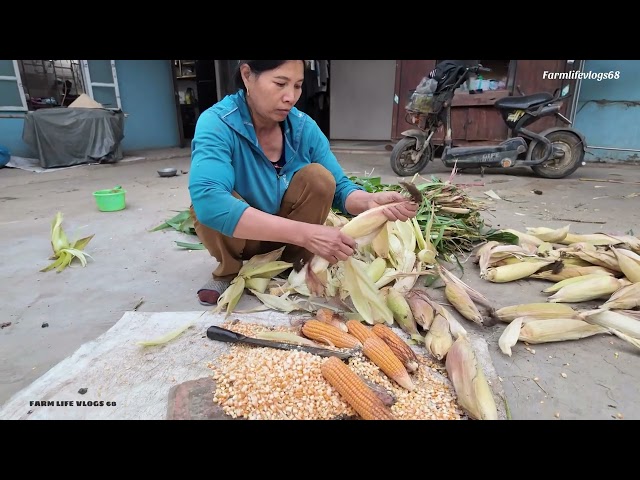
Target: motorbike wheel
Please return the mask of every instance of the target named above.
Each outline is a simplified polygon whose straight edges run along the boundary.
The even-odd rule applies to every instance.
[[[546,136],[551,142],[554,147],[562,150],[564,154],[561,158],[551,158],[539,165],[531,167],[534,173],[539,177],[551,179],[559,179],[564,178],[574,173],[582,163],[584,156],[584,146],[580,138],[576,135],[570,132],[564,131],[549,132]],[[541,157],[544,151],[544,145],[537,143],[534,147],[531,157],[533,159]]]
[[[398,142],[394,147],[392,151],[390,160],[393,171],[399,176],[411,176],[422,171],[425,167],[433,158],[433,147],[431,143],[426,146],[420,158],[416,160],[414,158],[417,153],[416,148],[416,139],[412,137],[405,137]]]

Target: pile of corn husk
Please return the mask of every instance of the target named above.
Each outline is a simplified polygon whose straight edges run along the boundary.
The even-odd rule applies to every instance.
[[[319,308],[328,307],[350,319],[356,319],[370,325],[381,323],[401,329],[414,348],[423,349],[445,366],[463,408],[474,419],[497,419],[496,403],[464,324],[467,320],[485,329],[507,322],[498,342],[501,351],[508,356],[519,341],[527,344],[576,340],[599,334],[616,335],[640,349],[640,239],[631,235],[612,235],[600,233],[585,235],[570,233],[569,226],[558,229],[542,227],[528,228],[526,233],[510,229],[498,231],[473,244],[471,259],[478,264],[480,278],[491,283],[507,283],[525,279],[537,279],[550,283],[543,291],[548,294],[548,302],[512,306],[496,309],[485,295],[469,286],[444,265],[451,262],[451,251],[437,248],[435,241],[444,237],[432,229],[437,217],[436,195],[427,201],[426,189],[414,184],[403,184],[403,188],[422,206],[418,216],[405,222],[389,221],[374,209],[351,219],[332,211],[326,221],[356,240],[356,253],[347,260],[332,265],[316,256],[300,270],[292,269],[285,279],[278,276],[294,265],[280,261],[282,249],[254,258],[243,268],[232,286],[221,297],[214,311],[226,310],[227,315],[232,314],[247,287],[264,305],[249,311],[274,309],[290,313],[300,311],[314,314]],[[447,304],[435,301],[424,277],[442,281]],[[591,301],[601,301],[597,308],[593,308]],[[421,223],[419,215],[426,215],[427,221]]]
[[[600,334],[614,334],[640,349],[640,248],[640,238],[630,235],[617,235],[598,233],[581,235],[571,233],[568,225],[561,228],[528,227],[526,232],[507,230],[519,237],[519,245],[507,245],[489,241],[475,252],[474,260],[479,265],[480,277],[488,282],[507,283],[525,279],[538,279],[550,283],[542,292],[548,294],[547,302],[504,307],[494,312],[494,318],[509,324],[503,331],[499,341],[500,350],[509,357],[518,341],[530,344],[576,340]],[[586,302],[598,302],[597,308],[592,308]]]

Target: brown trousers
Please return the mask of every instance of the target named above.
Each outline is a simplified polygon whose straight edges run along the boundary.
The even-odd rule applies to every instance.
[[[316,224],[324,223],[330,211],[335,193],[336,183],[332,174],[325,168],[318,164],[309,164],[295,173],[283,198],[280,210],[277,215],[291,220]],[[257,254],[267,253],[286,245],[280,260],[293,263],[300,259],[307,261],[313,256],[308,250],[294,245],[229,237],[198,222],[192,205],[190,209],[194,221],[196,234],[207,250],[219,263],[218,267],[213,271],[213,278],[228,279],[235,277],[245,261]],[[244,201],[234,190],[233,195]]]

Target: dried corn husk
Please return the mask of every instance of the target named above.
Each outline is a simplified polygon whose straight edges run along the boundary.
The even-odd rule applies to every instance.
[[[612,295],[600,308],[605,309],[628,310],[640,307],[640,282],[624,286],[617,290]]]
[[[508,324],[503,331],[503,332],[499,339],[498,343],[499,347],[503,353],[509,356],[512,354],[511,349],[517,342],[520,334],[520,331],[523,325],[523,317],[518,317]]]
[[[627,279],[634,283],[640,282],[640,255],[637,254],[629,250],[611,247],[611,248],[618,262],[620,269]]]
[[[633,318],[618,311],[605,310],[601,308],[580,312],[579,318],[591,324],[598,325],[602,327],[615,329],[636,339],[640,339],[640,320]]]
[[[532,344],[576,340],[602,333],[607,333],[607,329],[603,327],[589,323],[583,320],[573,318],[569,319],[561,318],[551,319],[526,321],[521,329],[518,340]]]
[[[449,323],[445,317],[439,314],[436,314],[429,330],[425,336],[424,341],[426,350],[437,359],[441,360],[446,357],[450,348],[453,344],[454,340],[450,330]]]
[[[534,236],[547,243],[559,243],[564,240],[570,229],[570,225],[557,229],[553,229],[546,227],[527,228],[527,233]]]
[[[413,289],[405,297],[409,305],[416,323],[421,326],[424,330],[428,330],[432,324],[435,314],[434,310],[430,303],[424,298],[427,294],[421,290]]]
[[[445,363],[447,372],[451,380],[460,404],[472,419],[483,420],[498,420],[497,409],[493,395],[477,357],[467,337],[459,336],[449,350]]]

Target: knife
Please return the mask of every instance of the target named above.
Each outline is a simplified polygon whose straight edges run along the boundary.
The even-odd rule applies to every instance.
[[[215,326],[210,326],[207,330],[207,337],[212,340],[220,341],[230,343],[241,343],[250,344],[258,346],[274,348],[286,350],[298,350],[325,357],[329,357],[334,356],[339,358],[345,360],[353,356],[353,351],[345,352],[303,345],[298,345],[284,342],[280,342],[249,337],[221,327]]]

